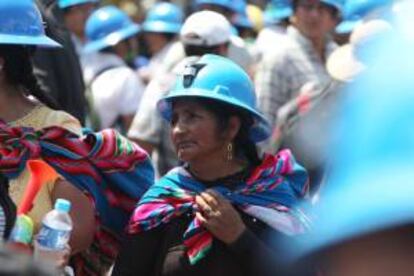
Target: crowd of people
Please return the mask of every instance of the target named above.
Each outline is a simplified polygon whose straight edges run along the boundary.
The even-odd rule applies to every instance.
[[[411,259],[414,224],[412,172],[414,158],[413,109],[414,34],[411,29],[413,6],[410,0],[270,0],[266,2],[239,0],[150,1],[50,0],[0,1],[0,235],[4,245],[0,262],[11,263],[4,271],[5,275],[66,275],[72,267],[74,275],[175,275],[354,276],[411,275],[413,270]],[[70,200],[73,229],[65,254],[32,260],[33,244],[16,246],[10,238],[20,206],[30,187],[29,161],[39,159],[48,164],[57,173],[35,193],[28,216],[33,220],[35,236],[42,226],[42,220],[59,198]]]

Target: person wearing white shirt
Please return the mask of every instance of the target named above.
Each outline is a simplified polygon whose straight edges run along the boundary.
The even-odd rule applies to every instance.
[[[143,83],[132,69],[127,66],[126,62],[127,58],[136,53],[137,47],[137,43],[135,37],[140,30],[140,26],[136,24],[122,11],[114,6],[106,6],[95,11],[89,18],[86,24],[86,30],[87,42],[84,49],[84,53],[96,53],[84,67],[84,77],[90,91],[89,100],[91,111],[91,126],[95,129],[99,129],[117,126],[123,131],[128,129],[138,108],[144,88]]]

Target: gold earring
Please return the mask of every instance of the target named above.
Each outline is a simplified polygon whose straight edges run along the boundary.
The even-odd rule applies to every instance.
[[[232,143],[229,143],[227,147],[227,161],[231,161],[233,158],[233,147]]]

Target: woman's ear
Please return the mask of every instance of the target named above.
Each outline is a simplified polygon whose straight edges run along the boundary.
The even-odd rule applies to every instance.
[[[229,141],[233,141],[237,135],[240,129],[241,125],[241,121],[239,117],[237,116],[231,116],[229,120],[228,129],[228,135]]]

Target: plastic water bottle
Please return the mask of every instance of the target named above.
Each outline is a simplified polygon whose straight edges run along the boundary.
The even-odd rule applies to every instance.
[[[65,249],[66,245],[68,244],[73,226],[69,213],[71,207],[71,203],[67,200],[63,199],[57,199],[54,206],[54,209],[46,214],[42,221],[42,226],[38,234],[36,239],[37,245],[43,249],[56,250],[56,251]]]
[[[72,204],[67,200],[63,199],[57,199],[53,210],[47,213],[43,219],[41,228],[34,242],[34,258],[53,263],[56,265],[61,261],[68,252],[67,245],[68,244],[73,226],[69,213]],[[61,271],[65,271],[64,275],[73,275],[73,271],[67,266]]]

